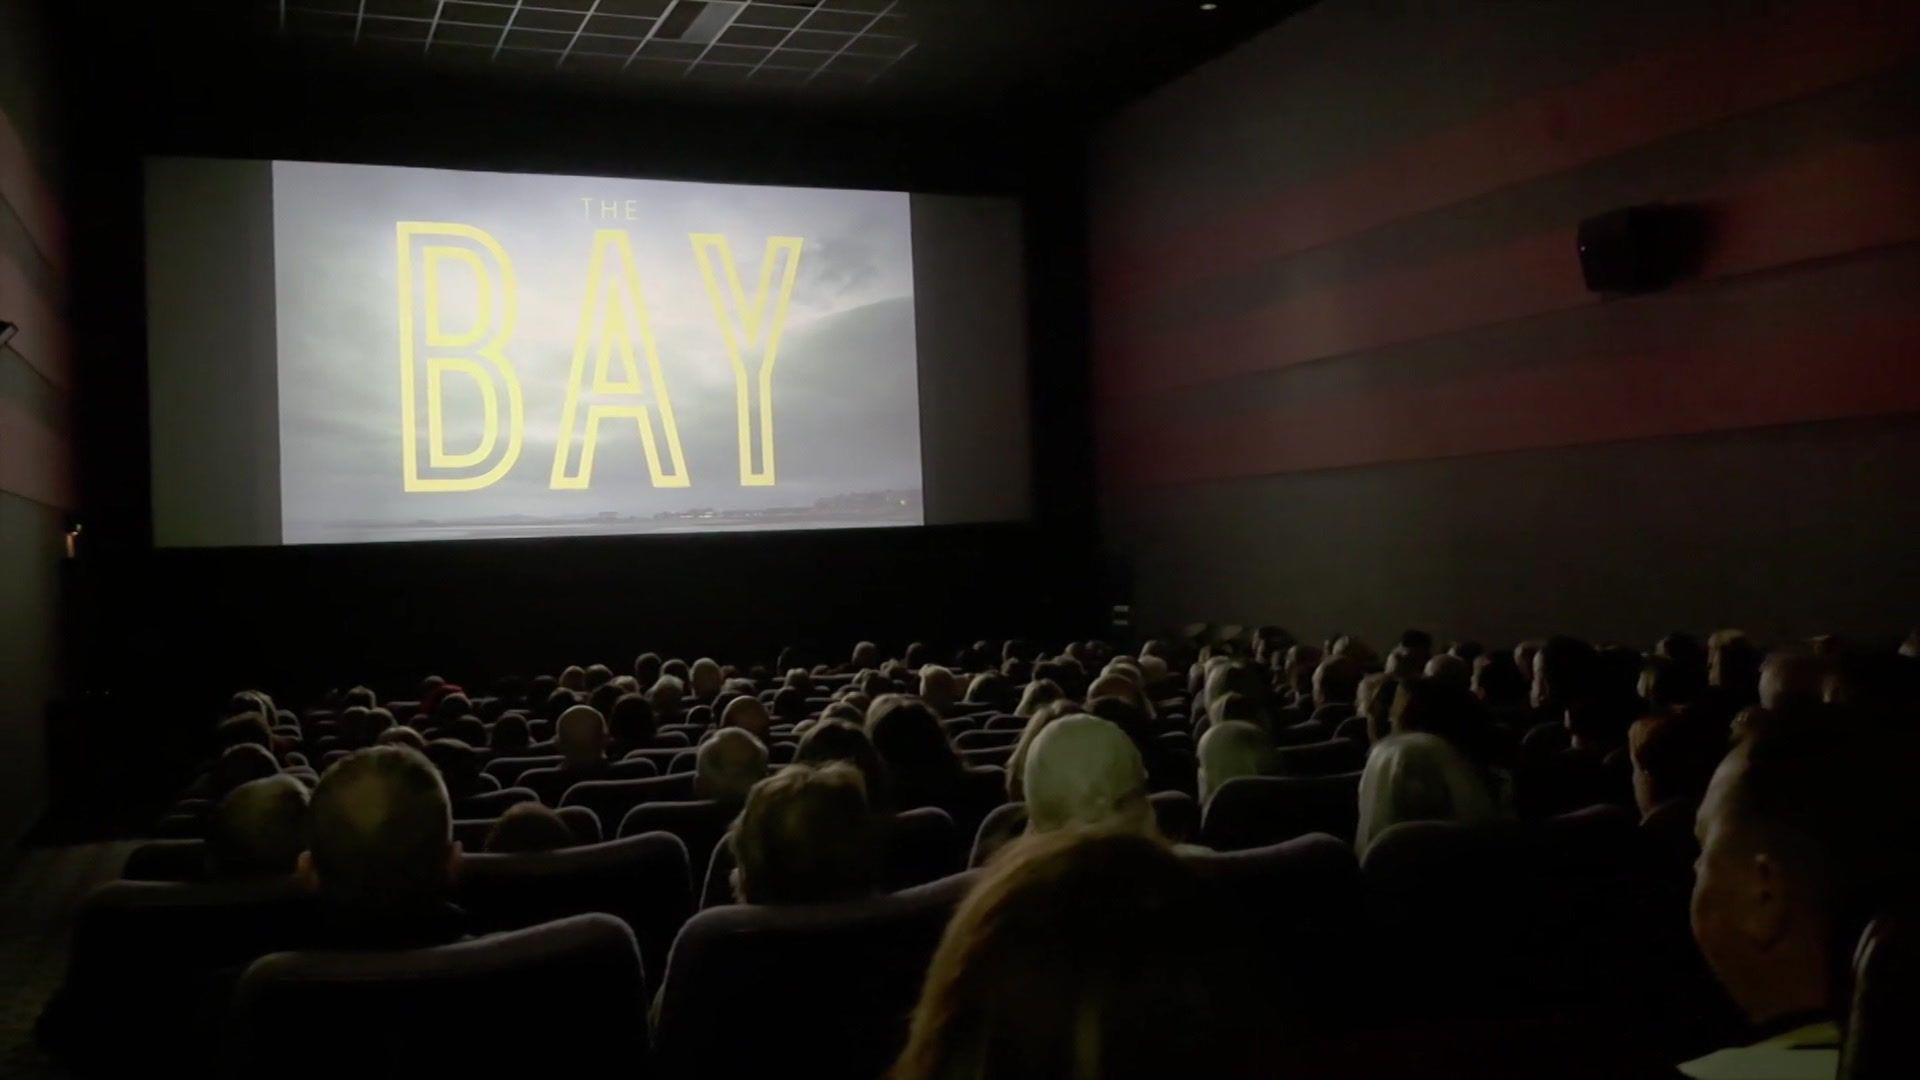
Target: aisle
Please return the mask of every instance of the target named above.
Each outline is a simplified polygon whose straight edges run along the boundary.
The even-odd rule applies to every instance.
[[[49,1077],[66,1075],[54,1069],[33,1044],[33,1027],[39,1013],[63,975],[73,908],[91,887],[115,877],[134,843],[124,841],[53,847],[27,848],[8,853],[0,877],[0,1077]]]

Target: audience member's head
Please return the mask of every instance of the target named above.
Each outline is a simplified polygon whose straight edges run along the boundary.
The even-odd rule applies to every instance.
[[[725,728],[739,728],[747,731],[763,742],[767,741],[772,724],[772,717],[764,704],[755,697],[742,695],[728,703],[722,713],[721,726]]]
[[[998,711],[1012,708],[1016,702],[1014,685],[1001,672],[989,671],[976,675],[969,683],[965,699],[970,703],[994,706]]]
[[[1085,714],[1065,717],[1045,726],[1034,739],[1024,762],[1023,786],[1029,815],[1029,830],[1041,832],[1070,827],[1099,827],[1151,833],[1155,826],[1153,812],[1147,798],[1147,774],[1138,747],[1117,724]]]
[[[735,727],[718,729],[703,740],[697,751],[694,790],[695,797],[723,802],[736,802],[745,798],[748,791],[767,774],[768,754],[765,745],[749,731]]]
[[[280,765],[269,749],[252,743],[242,743],[225,748],[214,762],[210,776],[212,794],[218,799],[244,783],[280,774]]]
[[[937,711],[943,712],[951,708],[961,697],[962,689],[953,672],[944,666],[929,664],[919,668],[919,696]]]
[[[217,878],[250,878],[283,876],[293,872],[307,843],[308,788],[292,776],[281,774],[250,780],[235,787],[220,801],[208,821],[207,842],[210,869]]]
[[[1537,708],[1561,715],[1575,702],[1594,700],[1598,693],[1599,659],[1597,651],[1588,643],[1568,636],[1556,636],[1546,641],[1534,655],[1532,704]]]
[[[1264,729],[1271,729],[1271,718],[1259,702],[1252,697],[1238,692],[1228,692],[1209,703],[1207,710],[1207,721],[1210,726],[1232,721],[1251,723]]]
[[[664,674],[650,686],[647,693],[657,719],[664,719],[676,717],[680,714],[681,703],[685,695],[685,685],[681,680],[672,676]]]
[[[1039,707],[1029,716],[1016,741],[1005,766],[1007,796],[1010,801],[1020,802],[1025,800],[1023,777],[1025,763],[1034,740],[1043,729],[1054,721],[1064,716],[1077,714],[1080,710],[1078,703],[1062,698]]]
[[[1316,666],[1312,676],[1312,687],[1313,701],[1316,707],[1331,704],[1349,704],[1353,702],[1358,685],[1365,672],[1359,661],[1347,656],[1329,656]]]
[[[1630,728],[1628,743],[1636,805],[1643,817],[1664,803],[1679,799],[1697,803],[1702,797],[1713,772],[1726,753],[1729,735],[1727,725],[1701,712],[1676,710],[1656,712],[1637,720]]]
[[[554,734],[554,747],[564,760],[564,766],[571,769],[592,768],[604,764],[609,737],[605,716],[590,706],[576,705],[562,713],[556,722]]]
[[[423,755],[401,747],[383,746],[358,750],[328,768],[312,795],[309,819],[309,847],[300,860],[327,899],[342,906],[388,912],[440,902],[449,886],[459,847],[451,839],[451,805],[439,772]]]
[[[585,669],[577,665],[569,665],[560,672],[557,681],[558,688],[577,694],[587,690]]]
[[[1818,656],[1802,653],[1778,651],[1767,656],[1760,668],[1757,681],[1758,705],[1771,712],[1810,708],[1823,703],[1828,665]]]
[[[510,806],[495,822],[485,839],[485,852],[503,854],[548,852],[572,846],[578,842],[572,831],[555,811],[537,802],[524,802]]]
[[[1417,678],[1403,681],[1396,692],[1390,713],[1391,731],[1395,735],[1417,732],[1432,734],[1445,739],[1457,749],[1476,761],[1482,760],[1487,751],[1490,723],[1480,702],[1463,685],[1431,679]]]
[[[1911,903],[1916,881],[1915,835],[1920,809],[1910,790],[1920,760],[1912,731],[1828,713],[1761,714],[1717,768],[1698,812],[1696,830],[1701,846],[1692,900],[1692,929],[1706,959],[1735,1002],[1758,1024],[1807,1013],[1845,1014],[1840,992],[1860,931],[1883,907]]]
[[[1249,958],[1249,930],[1235,906],[1162,843],[1143,836],[1069,831],[1022,839],[1002,849],[954,914],[931,964],[905,1049],[891,1074],[899,1080],[953,1080],[964,1077],[1154,1078],[1171,1076],[1243,1077],[1272,1075],[1273,1061],[1259,1038],[1277,1007]]]
[[[554,720],[563,712],[581,703],[581,695],[571,690],[563,688],[557,688],[549,694],[541,705],[540,714],[543,719]]]
[[[1391,713],[1397,697],[1400,681],[1385,673],[1371,673],[1363,678],[1356,692],[1356,713],[1364,718],[1369,743],[1378,742],[1391,734]]]
[[[688,683],[690,678],[690,669],[688,664],[683,658],[668,658],[662,662],[660,673],[663,677],[670,676],[680,681],[684,688]]]
[[[1208,706],[1216,699],[1229,693],[1237,693],[1247,696],[1264,707],[1271,695],[1267,678],[1260,669],[1249,663],[1228,660],[1207,666],[1202,689],[1202,703]],[[1306,692],[1310,695],[1313,667],[1307,667],[1304,674]],[[1293,646],[1292,653],[1299,653],[1306,646]],[[1317,649],[1313,666],[1317,667]],[[1089,696],[1094,696],[1090,687]]]
[[[1227,781],[1243,776],[1266,775],[1275,772],[1276,753],[1272,738],[1264,728],[1242,721],[1234,720],[1212,725],[1199,741],[1197,782],[1200,803],[1204,807]]]
[[[1696,701],[1704,687],[1704,665],[1694,666],[1660,654],[1646,658],[1641,670],[1636,689],[1639,696],[1651,711],[1669,711],[1685,707]]]
[[[1049,679],[1037,679],[1026,686],[1014,711],[1015,715],[1023,718],[1030,717],[1041,706],[1053,701],[1062,699],[1065,695],[1059,684]]]
[[[609,715],[609,730],[612,741],[623,748],[640,747],[652,742],[658,732],[653,706],[643,694],[630,692],[620,695],[614,702]]]
[[[612,671],[607,665],[596,663],[587,666],[585,670],[585,687],[590,692],[610,682],[614,676]]]
[[[1392,826],[1405,821],[1440,820],[1472,824],[1493,820],[1496,808],[1479,770],[1447,740],[1425,733],[1396,734],[1375,745],[1368,755],[1359,786],[1359,815],[1355,847],[1363,857],[1371,842]]]
[[[891,808],[890,785],[885,764],[863,728],[857,723],[845,719],[824,717],[801,738],[796,750],[795,762],[820,765],[836,761],[851,764],[861,772],[870,808],[877,813],[887,812]]]
[[[255,745],[269,750],[274,742],[269,720],[255,711],[228,717],[217,724],[215,730],[215,745],[222,749],[243,745]]]
[[[401,745],[425,753],[427,746],[427,740],[420,732],[409,726],[401,725],[384,730],[375,741],[375,745]]]
[[[438,738],[429,741],[424,751],[425,757],[439,772],[449,797],[456,800],[480,793],[483,760],[473,747],[461,740]]]
[[[776,723],[796,724],[807,719],[810,711],[804,691],[791,686],[784,686],[775,692],[771,702],[771,712]]]
[[[347,691],[343,697],[343,706],[370,709],[378,704],[377,698],[373,689],[363,686],[355,686]]]
[[[900,809],[909,809],[941,800],[958,778],[964,766],[948,740],[940,720],[924,702],[902,695],[884,695],[873,702],[867,713],[866,732],[887,765]]]
[[[1509,710],[1524,706],[1527,700],[1529,679],[1517,666],[1511,654],[1505,651],[1484,652],[1473,660],[1470,689],[1490,709]]]
[[[688,691],[693,700],[709,702],[718,694],[724,681],[724,676],[718,663],[711,658],[701,657],[690,664],[688,679]]]
[[[1713,633],[1708,639],[1708,684],[1728,695],[1738,703],[1757,702],[1759,670],[1764,657],[1761,649],[1742,630],[1724,629]]]
[[[731,882],[735,898],[743,903],[786,904],[844,901],[873,893],[877,882],[877,838],[860,770],[848,763],[832,762],[821,766],[795,763],[754,785],[727,837],[736,862]]]
[[[850,658],[850,668],[855,671],[876,668],[880,662],[880,655],[878,646],[872,641],[860,641],[854,646]]]
[[[1425,678],[1455,685],[1463,689],[1471,689],[1471,666],[1469,662],[1452,653],[1441,653],[1430,658],[1426,664],[1423,673]]]
[[[524,753],[531,743],[531,736],[527,720],[524,715],[517,713],[505,713],[496,721],[489,733],[488,744],[497,757]]]
[[[643,652],[637,656],[633,664],[632,673],[637,684],[643,688],[650,687],[660,677],[662,666],[662,658],[655,652]]]

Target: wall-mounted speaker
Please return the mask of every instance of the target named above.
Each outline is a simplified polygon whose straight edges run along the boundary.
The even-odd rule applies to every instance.
[[[1577,233],[1578,256],[1586,286],[1592,291],[1607,293],[1642,293],[1663,289],[1700,271],[1710,239],[1710,219],[1704,207],[1690,204],[1650,204],[1617,209],[1582,220]]]

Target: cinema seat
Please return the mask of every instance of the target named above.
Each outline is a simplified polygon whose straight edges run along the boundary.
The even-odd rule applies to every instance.
[[[1001,847],[1024,833],[1027,825],[1027,811],[1024,802],[1008,802],[996,807],[981,821],[971,845],[967,865],[971,868],[982,866]],[[1191,797],[1182,792],[1155,792],[1148,797],[1161,835],[1174,843],[1186,843],[1199,833],[1200,817],[1198,806]]]
[[[1920,1033],[1913,1024],[1913,1005],[1920,1000],[1920,940],[1915,937],[1914,911],[1909,909],[1876,918],[1862,935],[1852,960],[1853,988],[1837,1080],[1880,1080],[1884,1078],[1920,1076]]]
[[[1028,718],[1006,713],[997,713],[987,717],[982,727],[989,731],[1010,731],[1019,732],[1025,728]]]
[[[1353,957],[1362,937],[1360,868],[1350,844],[1324,833],[1315,833],[1278,844],[1232,852],[1190,851],[1182,854],[1187,863],[1234,894],[1262,934],[1259,944],[1276,975],[1287,980],[1291,1008],[1311,1015],[1350,1021],[1358,974]]]
[[[504,785],[508,785],[517,780],[520,775],[532,769],[558,766],[563,759],[557,755],[521,756],[496,758],[487,762],[482,770],[485,775],[491,776]]]
[[[1232,779],[1216,790],[1204,810],[1200,834],[1201,843],[1218,851],[1230,851],[1267,846],[1316,832],[1324,832],[1350,842],[1357,827],[1359,772],[1316,777],[1249,776]]]
[[[739,812],[739,803],[703,800],[651,802],[638,805],[628,812],[619,823],[618,834],[622,837],[657,831],[670,833],[679,838],[686,848],[691,866],[704,869],[710,861],[713,851]]]
[[[65,980],[40,1018],[37,1033],[42,1045],[83,1074],[120,1075],[203,1067],[208,1050],[215,1042],[234,974],[257,957],[309,942],[313,924],[313,900],[305,888],[291,877],[264,881],[197,883],[122,881],[108,883],[89,893],[76,912]]]
[[[616,1062],[623,1077],[650,1076],[643,964],[628,926],[606,914],[586,914],[439,947],[389,952],[283,952],[263,957],[247,967],[234,994],[222,1056],[230,1074],[238,1076],[426,1076],[556,1076],[597,1074]]]
[[[923,807],[893,815],[881,840],[881,889],[893,892],[931,882],[961,871],[959,837],[950,817],[937,807]],[[714,846],[699,892],[699,906],[704,909],[733,903],[731,874],[736,865],[731,848],[723,842]]]
[[[670,834],[652,833],[550,852],[511,854],[470,854],[462,857],[456,884],[456,901],[480,928],[496,930],[518,929],[553,919],[589,912],[602,912],[619,918],[632,929],[651,971],[660,971],[673,937],[692,909],[690,873],[683,844]]]
[[[1403,822],[1380,834],[1362,857],[1367,923],[1379,958],[1394,969],[1381,983],[1396,989],[1380,997],[1381,1008],[1426,1016],[1591,1017],[1638,1007],[1631,998],[1656,982],[1639,966],[1650,961],[1643,949],[1654,937],[1638,927],[1632,867],[1636,839],[1630,818],[1613,807],[1598,807],[1543,822],[1470,825],[1437,821]],[[1452,991],[1440,999],[1416,986],[1420,972],[1455,972]]]
[[[452,800],[453,815],[458,819],[496,818],[510,807],[519,803],[539,800],[537,793],[529,788],[515,786]]]
[[[989,728],[963,732],[953,738],[954,747],[961,750],[1010,747],[1018,740],[1020,729],[993,729]]]
[[[205,840],[189,838],[146,841],[130,851],[120,873],[122,880],[157,882],[198,882],[206,880],[208,871],[208,849]]]
[[[1368,749],[1361,743],[1343,739],[1330,739],[1325,741],[1280,747],[1276,750],[1277,765],[1282,775],[1308,777],[1328,776],[1362,770]]]
[[[659,775],[658,767],[652,760],[642,758],[612,762],[589,773],[568,769],[564,765],[535,769],[522,774],[516,786],[532,789],[545,805],[557,807],[568,790],[575,785],[583,782],[633,780],[655,777]]]
[[[575,844],[596,844],[605,839],[597,815],[585,807],[576,806],[559,809],[556,813],[572,832]],[[497,819],[491,818],[457,819],[453,822],[453,837],[467,852],[482,853]]]
[[[569,787],[560,800],[560,807],[584,806],[592,810],[602,823],[623,821],[627,813],[635,807],[646,803],[662,801],[685,801],[693,799],[694,774],[688,773],[628,780],[599,780],[578,782]]]
[[[689,921],[674,944],[658,1001],[655,1031],[656,1061],[662,1075],[687,1078],[767,1076],[878,1077],[887,1070],[905,1043],[907,1021],[948,918],[974,880],[969,873],[901,892],[844,904],[780,906],[728,905],[701,911]]]

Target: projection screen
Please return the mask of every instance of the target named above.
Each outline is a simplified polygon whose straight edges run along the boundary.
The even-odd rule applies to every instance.
[[[1026,379],[1018,207],[1009,200],[869,191],[320,163],[157,159],[147,163],[149,356],[155,540],[163,546],[256,545],[901,526],[1027,516]]]

